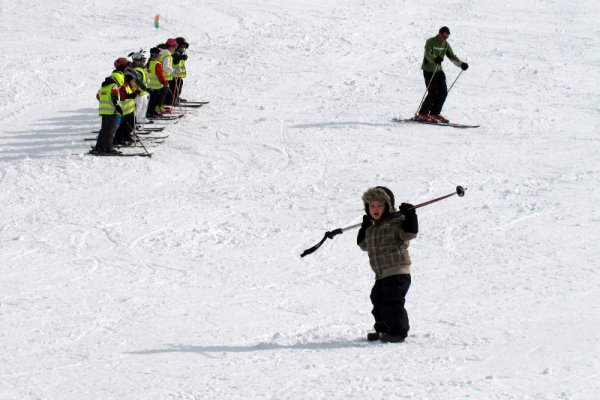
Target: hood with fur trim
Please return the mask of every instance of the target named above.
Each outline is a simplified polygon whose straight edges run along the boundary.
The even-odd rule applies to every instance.
[[[395,203],[394,195],[392,191],[386,187],[382,186],[377,186],[368,189],[362,196],[362,200],[365,206],[366,213],[370,215],[368,211],[369,203],[375,201],[381,201],[388,205],[388,213],[392,213],[396,211],[394,201]]]

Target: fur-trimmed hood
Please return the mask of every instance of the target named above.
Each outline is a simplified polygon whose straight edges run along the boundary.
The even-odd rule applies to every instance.
[[[366,209],[368,215],[368,207],[370,202],[377,201],[382,201],[388,205],[388,212],[392,213],[396,211],[395,207],[395,203],[394,195],[392,191],[386,187],[382,186],[377,186],[368,189],[362,196],[362,200],[365,206],[365,211]]]

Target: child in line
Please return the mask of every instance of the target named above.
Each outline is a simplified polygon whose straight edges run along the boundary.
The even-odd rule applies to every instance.
[[[124,84],[125,78],[122,72],[115,71],[109,77],[105,78],[97,95],[99,102],[99,114],[101,117],[101,127],[95,147],[89,152],[93,154],[101,154],[105,153],[114,154],[120,152],[113,148],[113,139],[118,127],[118,118],[123,112],[119,103],[120,95],[119,91]]]
[[[140,88],[140,92],[135,99],[136,107],[135,115],[136,125],[141,124],[146,124],[151,122],[146,117],[149,101],[149,94],[147,90],[148,78],[148,72],[145,65],[147,60],[143,49],[138,52],[130,53],[130,56],[132,60],[132,66],[139,75],[140,79],[138,85]]]
[[[135,99],[140,91],[139,87],[137,85],[137,80],[140,79],[138,74],[134,69],[129,67],[124,71],[124,83],[119,90],[120,94],[121,118],[121,122],[114,136],[113,144],[125,146],[131,145],[135,140],[132,134],[135,127],[135,116],[136,106]]]
[[[372,311],[375,321],[374,328],[376,332],[367,334],[368,341],[378,340],[395,343],[403,342],[408,334],[409,328],[409,321],[407,312],[405,308],[405,298],[411,283],[411,259],[408,251],[409,241],[417,236],[418,230],[418,221],[416,213],[411,204],[402,203],[400,207],[401,215],[391,215],[395,212],[394,196],[391,190],[382,186],[378,186],[368,189],[362,196],[366,214],[363,218],[363,222],[357,237],[357,244],[364,251],[368,252],[369,261],[376,278],[370,297],[373,307]]]
[[[160,49],[154,47],[150,49],[150,60],[147,67],[148,73],[148,81],[147,88],[150,89],[150,98],[147,113],[147,117],[150,118],[160,116],[162,112],[160,108],[161,105],[164,100],[164,93],[163,89],[168,83],[165,79],[160,61]]]

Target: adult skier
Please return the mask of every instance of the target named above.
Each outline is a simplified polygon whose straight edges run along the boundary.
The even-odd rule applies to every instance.
[[[456,56],[447,40],[450,35],[449,27],[443,26],[437,35],[428,39],[425,44],[424,56],[421,68],[423,73],[427,90],[427,95],[422,104],[417,116],[417,120],[428,122],[449,122],[441,114],[442,109],[448,93],[446,81],[446,77],[441,65],[446,55],[454,65],[459,67],[464,71],[468,69],[468,64],[462,61]]]

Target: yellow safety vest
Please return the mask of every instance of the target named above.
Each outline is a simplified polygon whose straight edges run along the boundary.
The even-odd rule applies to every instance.
[[[167,56],[170,56],[168,65],[171,69],[173,68],[173,64],[172,55],[171,53],[167,51],[160,56],[160,63],[162,64],[164,60]],[[166,71],[164,67],[163,68],[163,74],[166,81],[170,81],[173,80],[173,75],[167,71]]]
[[[176,69],[175,77],[178,78],[184,78],[186,77],[186,73],[185,60],[181,59],[180,60],[177,64],[174,65],[178,68],[178,72]]]
[[[117,85],[113,83],[110,83],[101,87],[99,91],[99,115],[114,115],[116,112],[112,97],[112,90],[115,88],[119,89]]]
[[[148,79],[148,75],[147,70],[141,67],[136,67],[135,70],[140,74],[142,82],[141,83],[145,86],[147,86]],[[140,89],[140,96],[142,96],[148,93],[147,91]]]
[[[122,115],[127,115],[133,113],[135,110],[135,99],[126,99],[124,100],[119,102],[123,112]],[[125,89],[127,93],[128,94],[132,94],[133,90],[128,86],[130,85],[125,85]]]
[[[155,72],[156,64],[159,64],[160,62],[156,60],[151,60],[148,65],[148,82],[147,87],[151,89],[156,90],[163,88],[163,85],[159,80]]]

